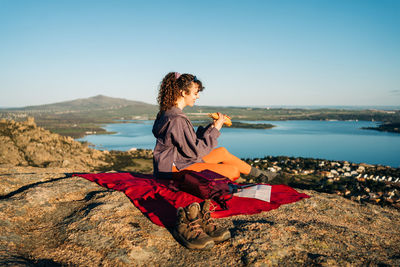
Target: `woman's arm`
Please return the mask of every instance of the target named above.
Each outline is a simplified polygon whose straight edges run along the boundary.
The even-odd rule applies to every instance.
[[[197,135],[194,131],[193,126],[190,121],[186,118],[182,117],[177,117],[171,124],[171,132],[170,132],[172,141],[177,148],[179,153],[183,156],[187,158],[192,158],[194,159],[201,158],[209,153],[213,149],[217,146],[217,139],[220,134],[217,127],[207,127],[202,133]]]

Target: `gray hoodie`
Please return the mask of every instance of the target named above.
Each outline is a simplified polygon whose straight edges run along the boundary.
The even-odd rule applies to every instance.
[[[159,113],[154,123],[152,132],[157,139],[154,151],[153,163],[155,176],[163,178],[171,178],[173,163],[179,171],[195,163],[205,162],[201,159],[217,146],[217,142],[220,132],[210,124],[206,127],[199,126],[196,134],[191,122],[182,110],[176,107],[172,107],[166,111]]]

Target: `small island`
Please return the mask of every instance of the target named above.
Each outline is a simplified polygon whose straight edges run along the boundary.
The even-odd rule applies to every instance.
[[[245,123],[241,122],[233,121],[231,126],[227,127],[230,128],[237,128],[256,129],[270,129],[274,127],[276,127],[276,125],[274,125],[266,123]],[[194,127],[195,126],[203,126],[207,124],[209,122],[203,121],[197,121],[193,122]]]
[[[256,124],[258,123],[247,123],[237,122],[233,121],[231,126],[229,127],[234,128],[239,128],[256,129],[270,129],[277,126],[270,124],[262,123]]]
[[[395,122],[397,123],[384,123],[376,127],[362,127],[362,129],[373,130],[379,131],[386,132],[400,133],[400,122]]]

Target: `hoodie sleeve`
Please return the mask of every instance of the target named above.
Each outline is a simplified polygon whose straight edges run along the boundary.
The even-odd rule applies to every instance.
[[[200,127],[196,135],[193,126],[187,118],[183,117],[176,117],[172,123],[173,127],[171,127],[171,137],[172,141],[177,148],[179,154],[185,158],[195,159],[204,157],[205,155],[209,154],[211,150],[217,146],[217,139],[221,133],[217,129],[208,125],[206,128]]]

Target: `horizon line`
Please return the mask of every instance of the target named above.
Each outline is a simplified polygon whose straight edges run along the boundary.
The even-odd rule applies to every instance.
[[[309,105],[301,104],[269,104],[264,105],[195,105],[195,107],[214,107],[249,108],[266,108],[264,109],[273,108],[285,108],[289,109],[294,108],[305,108],[303,109],[311,108],[315,109],[316,108],[341,109],[339,108],[360,109],[366,109],[383,108],[393,110],[400,109],[400,105],[388,105],[370,104],[366,105],[354,104],[350,105],[336,104],[331,104],[327,105],[323,104],[307,104]],[[19,109],[31,107],[59,104],[61,104],[64,102],[68,102],[78,100],[100,97],[104,97],[109,98],[125,100],[130,101],[141,102],[145,104],[158,106],[157,104],[149,103],[144,101],[127,99],[128,98],[105,96],[107,95],[99,94],[94,96],[88,97],[77,98],[69,100],[58,101],[51,103],[31,105],[19,106],[0,106],[0,110],[5,109]]]

